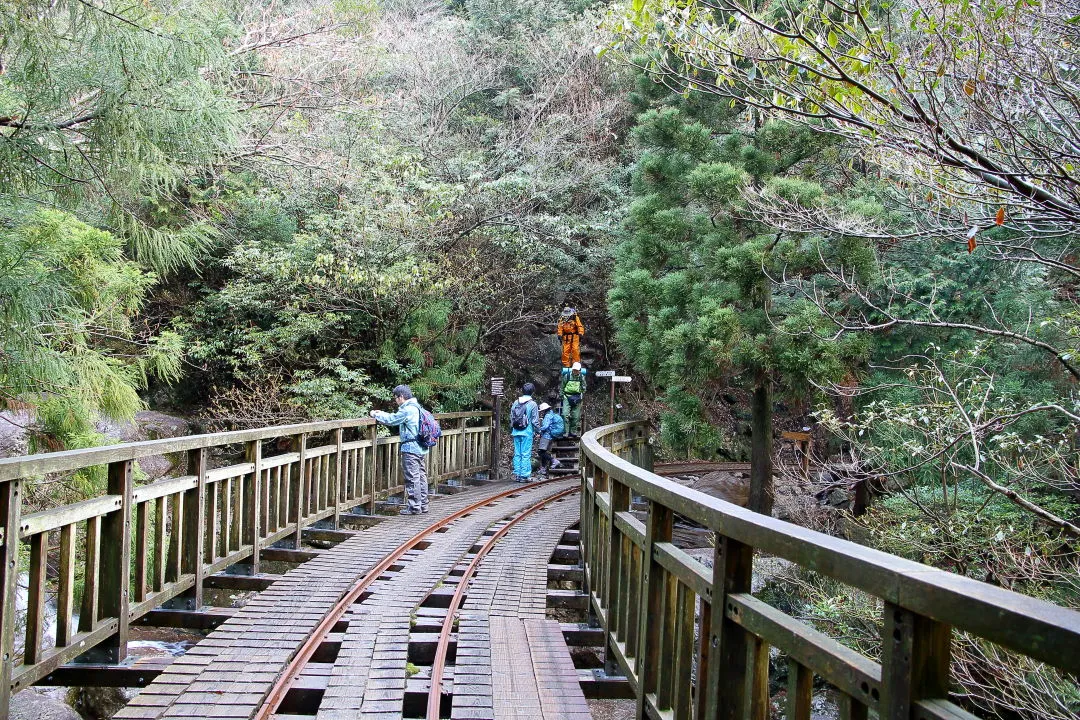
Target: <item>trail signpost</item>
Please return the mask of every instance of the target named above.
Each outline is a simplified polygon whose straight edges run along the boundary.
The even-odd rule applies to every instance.
[[[499,465],[501,441],[501,399],[505,392],[505,377],[490,377],[490,393],[492,397],[493,417],[492,415],[493,431],[491,467],[491,479],[497,483],[499,479]]]
[[[609,424],[614,423],[615,397],[615,393],[616,383],[627,383],[631,381],[631,376],[619,376],[615,370],[601,370],[594,373],[595,377],[600,378],[608,378],[610,381],[610,397],[609,420]]]

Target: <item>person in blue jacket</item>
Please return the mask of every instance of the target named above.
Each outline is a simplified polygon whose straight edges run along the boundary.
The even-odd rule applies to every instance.
[[[517,482],[527,482],[531,479],[532,469],[532,448],[534,435],[539,432],[539,413],[537,404],[531,397],[535,389],[533,383],[525,383],[522,388],[522,395],[515,400],[511,407],[510,413],[511,433],[514,445],[513,468],[514,477]]]
[[[398,427],[400,439],[400,457],[406,497],[406,507],[400,511],[400,515],[416,515],[428,512],[428,481],[425,464],[425,457],[429,451],[418,444],[420,421],[420,406],[408,385],[399,385],[393,389],[392,394],[398,410],[392,414],[372,409],[370,415],[380,424]]]
[[[553,458],[550,452],[554,439],[562,436],[565,432],[565,424],[559,410],[558,406],[552,407],[545,402],[538,407],[542,418],[540,429],[539,453],[540,461],[540,475],[546,478],[549,468],[558,468],[561,464],[557,458]]]

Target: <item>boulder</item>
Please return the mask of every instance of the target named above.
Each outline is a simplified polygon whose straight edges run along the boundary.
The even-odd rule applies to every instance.
[[[73,708],[62,702],[44,694],[36,688],[31,688],[13,695],[10,702],[10,720],[83,720]]]

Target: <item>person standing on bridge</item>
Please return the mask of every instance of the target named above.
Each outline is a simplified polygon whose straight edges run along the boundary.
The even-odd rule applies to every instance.
[[[374,410],[369,414],[380,424],[399,427],[401,467],[404,480],[407,507],[401,510],[400,515],[416,515],[428,512],[428,482],[425,464],[425,460],[428,450],[419,444],[421,417],[421,408],[408,385],[399,385],[392,390],[394,401],[398,408],[397,412],[389,413]]]
[[[563,309],[557,327],[557,333],[562,343],[562,368],[569,368],[571,364],[580,362],[580,342],[584,332],[584,327],[575,309],[568,306]]]
[[[527,482],[531,479],[532,469],[532,450],[534,435],[539,432],[540,427],[538,406],[531,396],[535,389],[532,382],[523,384],[522,395],[512,404],[510,412],[511,433],[514,445],[513,468],[513,473],[517,482]]]

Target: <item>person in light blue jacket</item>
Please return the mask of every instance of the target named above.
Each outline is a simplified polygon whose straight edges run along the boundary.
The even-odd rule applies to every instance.
[[[539,453],[540,461],[540,477],[546,477],[549,469],[557,468],[561,465],[560,461],[552,456],[550,450],[554,441],[565,433],[565,424],[557,405],[553,408],[547,403],[542,403],[539,408],[542,419],[540,429]]]
[[[522,395],[512,404],[510,413],[511,433],[514,444],[513,471],[516,482],[527,482],[531,479],[532,469],[532,450],[534,435],[539,432],[539,413],[537,405],[531,396],[535,389],[533,383],[525,383],[522,388]]]
[[[406,507],[400,511],[400,515],[416,515],[429,512],[428,495],[428,482],[424,458],[429,451],[425,448],[421,447],[417,441],[420,428],[420,406],[408,385],[399,385],[393,389],[393,398],[398,408],[397,412],[389,413],[374,410],[369,414],[380,424],[398,427],[400,442],[400,457],[406,497]]]

